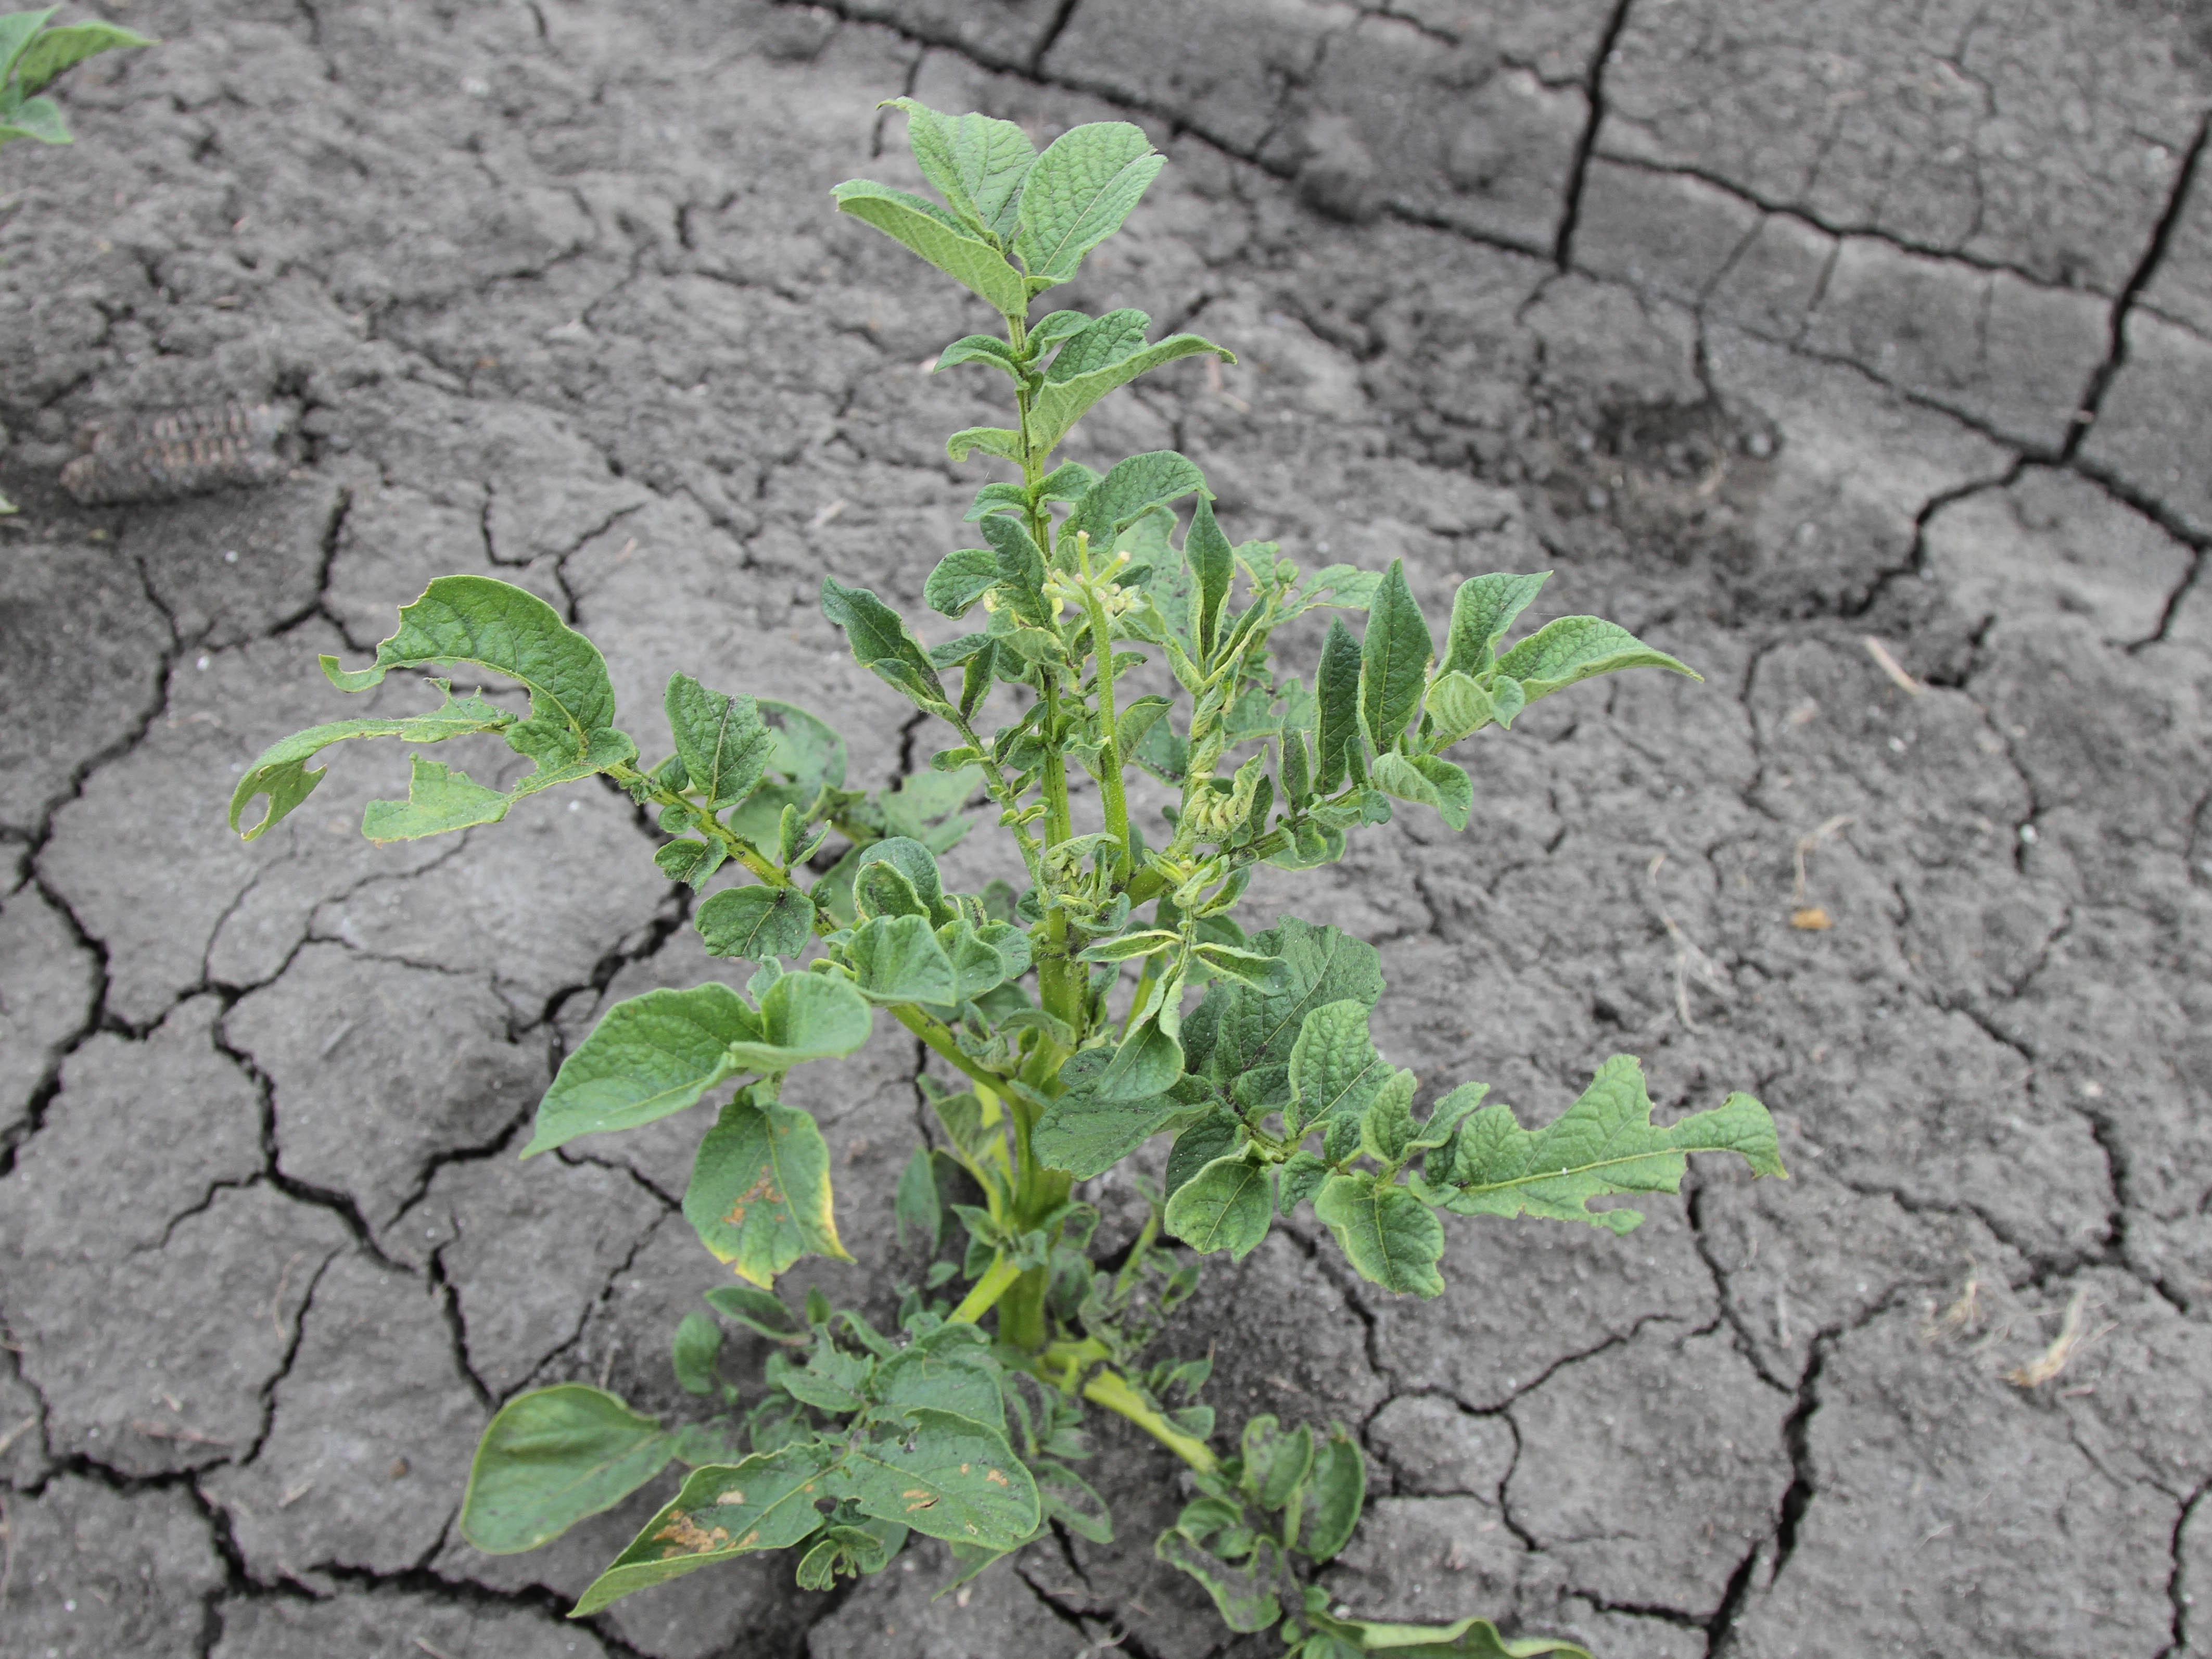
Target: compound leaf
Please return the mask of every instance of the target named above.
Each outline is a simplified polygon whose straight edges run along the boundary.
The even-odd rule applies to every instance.
[[[723,889],[707,898],[694,915],[693,922],[709,956],[763,962],[772,957],[798,956],[814,933],[815,910],[812,902],[796,887],[778,888],[757,884]]]
[[[1409,723],[1419,703],[1433,647],[1426,622],[1404,575],[1401,560],[1393,560],[1370,605],[1362,653],[1361,711],[1367,733],[1379,750],[1389,750]]]
[[[1331,1231],[1352,1267],[1364,1277],[1392,1291],[1431,1298],[1443,1292],[1443,1282],[1436,1265],[1444,1249],[1442,1227],[1432,1212],[1404,1187],[1381,1181],[1368,1171],[1332,1176],[1314,1199],[1315,1213]]]
[[[538,1109],[534,1136],[524,1158],[552,1150],[580,1134],[635,1127],[694,1105],[706,1090],[738,1073],[742,1064],[732,1053],[733,1043],[757,1042],[762,1034],[757,1016],[728,985],[710,981],[688,990],[657,989],[618,1003],[608,1010],[580,1046],[567,1057]]]
[[[538,1547],[589,1516],[609,1510],[659,1474],[672,1455],[674,1438],[653,1418],[633,1411],[616,1395],[585,1385],[571,1383],[525,1393],[507,1402],[488,1425],[474,1455],[459,1522],[463,1536],[473,1547],[489,1554],[517,1553]]]
[[[769,1288],[776,1276],[809,1252],[842,1261],[851,1261],[837,1236],[832,1210],[829,1151],[812,1117],[803,1110],[774,1102],[756,1105],[746,1091],[724,1108],[714,1127],[702,1138],[683,1203],[684,1212],[709,1251],[750,1283]],[[779,985],[817,976],[795,975]]]
[[[751,1455],[733,1465],[709,1464],[693,1470],[672,1501],[659,1512],[580,1597],[569,1617],[583,1618],[627,1595],[702,1567],[753,1551],[788,1547],[812,1533],[822,1519],[814,1507],[836,1452],[825,1443],[790,1443],[770,1454]]]
[[[1659,667],[1697,679],[1703,678],[1675,659],[1646,646],[1616,624],[1594,617],[1559,617],[1516,645],[1497,661],[1496,673],[1518,682],[1527,701],[1531,702],[1589,678],[1635,667]]]
[[[1547,571],[1524,574],[1496,573],[1473,577],[1462,583],[1455,594],[1443,672],[1479,677],[1487,673],[1496,661],[1495,649],[1515,620],[1537,594],[1552,573]]]
[[[350,738],[392,736],[410,743],[435,743],[457,736],[501,731],[516,722],[516,715],[474,696],[453,697],[447,686],[440,708],[429,714],[400,717],[348,720],[315,726],[289,736],[265,750],[240,778],[232,796],[228,823],[234,831],[246,808],[256,796],[266,795],[268,803],[263,820],[240,833],[246,841],[256,839],[307,799],[325,775],[325,769],[308,770],[306,764],[325,745]]]
[[[1030,288],[993,243],[922,198],[868,180],[853,179],[839,184],[831,191],[838,208],[882,231],[975,293],[1006,317],[1020,317],[1027,312]]]
[[[1204,1255],[1225,1249],[1239,1261],[1265,1237],[1273,1217],[1274,1200],[1269,1168],[1237,1154],[1215,1158],[1178,1188],[1167,1202],[1164,1220],[1166,1229]]]
[[[718,812],[744,799],[761,781],[774,747],[774,738],[760,718],[757,701],[750,696],[730,696],[708,690],[680,672],[671,678],[665,694],[665,708],[678,755],[684,763],[690,789],[700,794],[708,811]]]
[[[1731,1093],[1719,1108],[1692,1115],[1665,1128],[1655,1127],[1640,1063],[1632,1056],[1617,1055],[1605,1061],[1583,1094],[1559,1118],[1538,1131],[1523,1130],[1504,1104],[1484,1107],[1462,1124],[1454,1146],[1446,1206],[1462,1215],[1529,1215],[1584,1222],[1624,1234],[1641,1223],[1641,1213],[1626,1208],[1594,1213],[1586,1207],[1592,1198],[1617,1194],[1678,1191],[1690,1151],[1733,1152],[1742,1157],[1755,1176],[1785,1177],[1773,1124],[1765,1107],[1747,1094]]]
[[[1112,233],[1132,211],[1164,163],[1139,128],[1127,123],[1093,123],[1073,127],[1048,146],[1030,169],[1019,199],[1014,248],[1035,289],[1070,280],[1087,252]]]

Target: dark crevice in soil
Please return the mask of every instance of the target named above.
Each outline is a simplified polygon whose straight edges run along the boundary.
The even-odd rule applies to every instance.
[[[2098,416],[2110,385],[2127,359],[2127,323],[2138,300],[2161,265],[2184,210],[2212,126],[2212,114],[2203,116],[2178,169],[2169,198],[2141,258],[2112,307],[2107,352],[2093,373],[2060,450],[2059,459],[2070,463]]]
[[[617,1659],[651,1659],[650,1656],[623,1640],[605,1621],[595,1616],[572,1622],[568,1620],[568,1599],[541,1586],[532,1586],[510,1590],[495,1589],[471,1580],[450,1578],[422,1565],[395,1571],[380,1571],[335,1562],[319,1562],[306,1569],[337,1583],[365,1590],[394,1590],[459,1605],[526,1611],[544,1616],[551,1632],[580,1625],[592,1632]]]
[[[1616,0],[1590,60],[1584,88],[1589,108],[1570,170],[1553,258],[1560,272],[1571,270],[1573,238],[1579,218],[1582,195],[1588,168],[1606,112],[1604,82],[1607,64],[1626,25],[1633,0]]]
[[[1033,77],[1041,74],[1042,63],[1062,35],[1081,0],[1060,0],[1058,9],[1030,55],[1028,73]]]

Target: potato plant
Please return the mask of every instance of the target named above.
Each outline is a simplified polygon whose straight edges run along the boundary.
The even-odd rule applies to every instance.
[[[1256,865],[1310,870],[1408,808],[1466,828],[1477,787],[1451,751],[1583,679],[1632,668],[1691,671],[1605,620],[1559,617],[1508,643],[1545,574],[1488,574],[1462,583],[1438,639],[1401,568],[1303,568],[1271,541],[1231,542],[1199,467],[1170,451],[1133,455],[1100,473],[1054,452],[1100,398],[1178,358],[1229,351],[1192,333],[1150,341],[1143,313],[1030,312],[1130,214],[1164,161],[1132,125],[1079,125],[1039,153],[1017,125],[900,100],[915,160],[943,204],[866,180],[838,185],[836,202],[988,301],[1005,327],[948,344],[935,368],[994,376],[1012,396],[1012,423],[952,434],[948,453],[1005,463],[966,513],[977,544],[947,552],[926,580],[935,643],[875,593],[825,579],[821,604],[860,661],[948,732],[928,770],[879,792],[848,788],[843,741],[814,713],[674,674],[664,697],[671,752],[648,763],[620,726],[600,653],[538,598],[478,575],[433,580],[363,670],[321,661],[339,690],[364,691],[394,671],[471,665],[527,692],[527,714],[439,678],[431,711],[320,725],[274,745],[237,783],[230,823],[265,797],[255,838],[308,798],[317,751],[344,738],[495,736],[534,766],[504,792],[417,753],[406,798],[368,805],[363,832],[383,842],[489,825],[546,789],[603,779],[658,817],[659,868],[702,894],[691,919],[707,954],[753,965],[743,992],[720,978],[616,1004],[558,1069],[523,1157],[710,1104],[683,1210],[732,1278],[673,1334],[675,1377],[715,1414],[672,1428],[599,1388],[562,1383],[510,1399],[488,1426],[473,1465],[460,1526],[486,1552],[529,1550],[684,1462],[682,1487],[580,1597],[577,1613],[750,1551],[792,1550],[801,1586],[881,1571],[915,1532],[945,1540],[960,1582],[1056,1528],[1107,1542],[1112,1519],[1082,1474],[1088,1410],[1122,1416],[1187,1464],[1191,1499],[1155,1553],[1203,1584],[1232,1630],[1273,1630],[1302,1656],[1579,1652],[1555,1640],[1506,1641],[1483,1619],[1420,1628],[1352,1619],[1306,1580],[1351,1538],[1365,1497],[1362,1451],[1346,1425],[1255,1418],[1218,1443],[1205,1360],[1176,1357],[1168,1332],[1208,1255],[1242,1258],[1303,1204],[1381,1293],[1439,1296],[1445,1218],[1544,1218],[1627,1232],[1641,1217],[1593,1200],[1678,1189],[1690,1152],[1735,1152],[1758,1175],[1782,1175],[1769,1115],[1746,1094],[1660,1127],[1634,1058],[1613,1057],[1564,1113],[1534,1128],[1469,1082],[1434,1095],[1377,1051],[1369,1023],[1384,981],[1373,945],[1288,915],[1249,934],[1235,918]],[[881,1012],[916,1036],[943,1069],[923,1077],[937,1133],[903,1170],[893,1220],[920,1261],[890,1332],[812,1291],[795,1307],[775,1280],[808,1254],[843,1261],[827,1147],[811,1116],[781,1097],[789,1072],[859,1050]],[[938,863],[975,812],[1005,832],[1008,874],[973,894],[948,890]],[[1079,1188],[1163,1140],[1133,1176],[1149,1218],[1109,1251]],[[1308,685],[1279,671],[1270,640],[1296,617],[1332,611]],[[720,1370],[726,1320],[767,1340],[766,1375],[741,1389]],[[1133,768],[1173,799],[1147,826],[1129,803]]]

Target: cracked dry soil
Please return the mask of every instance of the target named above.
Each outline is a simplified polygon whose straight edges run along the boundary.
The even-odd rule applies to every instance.
[[[940,1602],[927,1548],[854,1591],[802,1595],[781,1561],[720,1568],[566,1625],[559,1613],[663,1490],[531,1557],[479,1557],[453,1530],[467,1455],[490,1408],[520,1387],[584,1376],[675,1410],[665,1336],[716,1273],[676,1212],[693,1128],[679,1121],[520,1169],[515,1139],[553,1065],[611,999],[710,975],[637,817],[611,793],[542,798],[465,840],[375,849],[354,833],[362,800],[397,788],[398,756],[345,754],[310,807],[250,849],[221,826],[232,775],[276,735],[338,713],[313,658],[365,651],[431,574],[493,570],[554,600],[604,647],[635,726],[669,671],[799,697],[840,720],[864,782],[899,775],[923,739],[814,609],[824,570],[911,603],[981,472],[943,461],[940,434],[988,416],[979,384],[923,370],[974,310],[827,206],[837,178],[905,173],[872,105],[899,91],[1055,131],[1088,118],[1141,120],[1173,160],[1128,234],[1091,264],[1065,302],[1201,325],[1243,359],[1217,379],[1185,364],[1093,417],[1076,453],[1179,446],[1207,468],[1226,521],[1304,560],[1404,558],[1433,614],[1463,574],[1557,567],[1549,611],[1598,610],[1705,669],[1705,684],[1639,678],[1557,700],[1474,751],[1483,797],[1463,837],[1414,812],[1332,869],[1260,896],[1382,945],[1385,1048],[1434,1085],[1474,1076],[1541,1115],[1612,1051],[1641,1054],[1668,1110],[1753,1087],[1776,1111],[1794,1181],[1754,1187],[1710,1168],[1627,1240],[1545,1225],[1455,1224],[1443,1300],[1403,1305],[1353,1281],[1297,1226],[1209,1277],[1181,1337],[1219,1336],[1218,1406],[1357,1424],[1377,1496],[1332,1585],[1372,1614],[1489,1613],[1620,1656],[2212,1653],[2212,593],[2198,578],[2212,525],[2212,167],[2201,167],[2212,46],[2201,9],[2070,0],[1786,6],[1755,0],[846,0],[843,4],[112,3],[162,47],[89,64],[67,92],[80,145],[0,161],[0,483],[26,509],[0,533],[0,1655],[622,1656],[1247,1655],[1146,1549],[1178,1498],[1165,1456],[1102,1430],[1120,1544],[1061,1538]],[[296,416],[297,464],[266,488],[85,510],[58,485],[80,422],[238,401]],[[911,1043],[884,1036],[850,1068],[798,1074],[831,1140],[854,1268],[794,1274],[845,1298],[881,1297],[890,1188],[919,1131]],[[2069,1314],[2082,1341],[2030,1387]]]

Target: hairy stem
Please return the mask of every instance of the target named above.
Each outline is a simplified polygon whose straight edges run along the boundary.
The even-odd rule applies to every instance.
[[[1099,774],[1107,830],[1115,836],[1120,846],[1116,880],[1127,880],[1133,860],[1116,727],[1117,717],[1110,625],[1103,603],[1095,590],[1086,587],[1085,597],[1097,668],[1098,722],[1101,736]]]
[[[1009,1289],[1014,1285],[1023,1273],[1010,1258],[1000,1254],[950,1316],[950,1322],[974,1323],[1001,1300]]]
[[[1152,1436],[1201,1474],[1213,1473],[1219,1462],[1204,1442],[1180,1431],[1141,1397],[1122,1376],[1111,1369],[1103,1369],[1083,1385],[1084,1398],[1121,1416]]]

